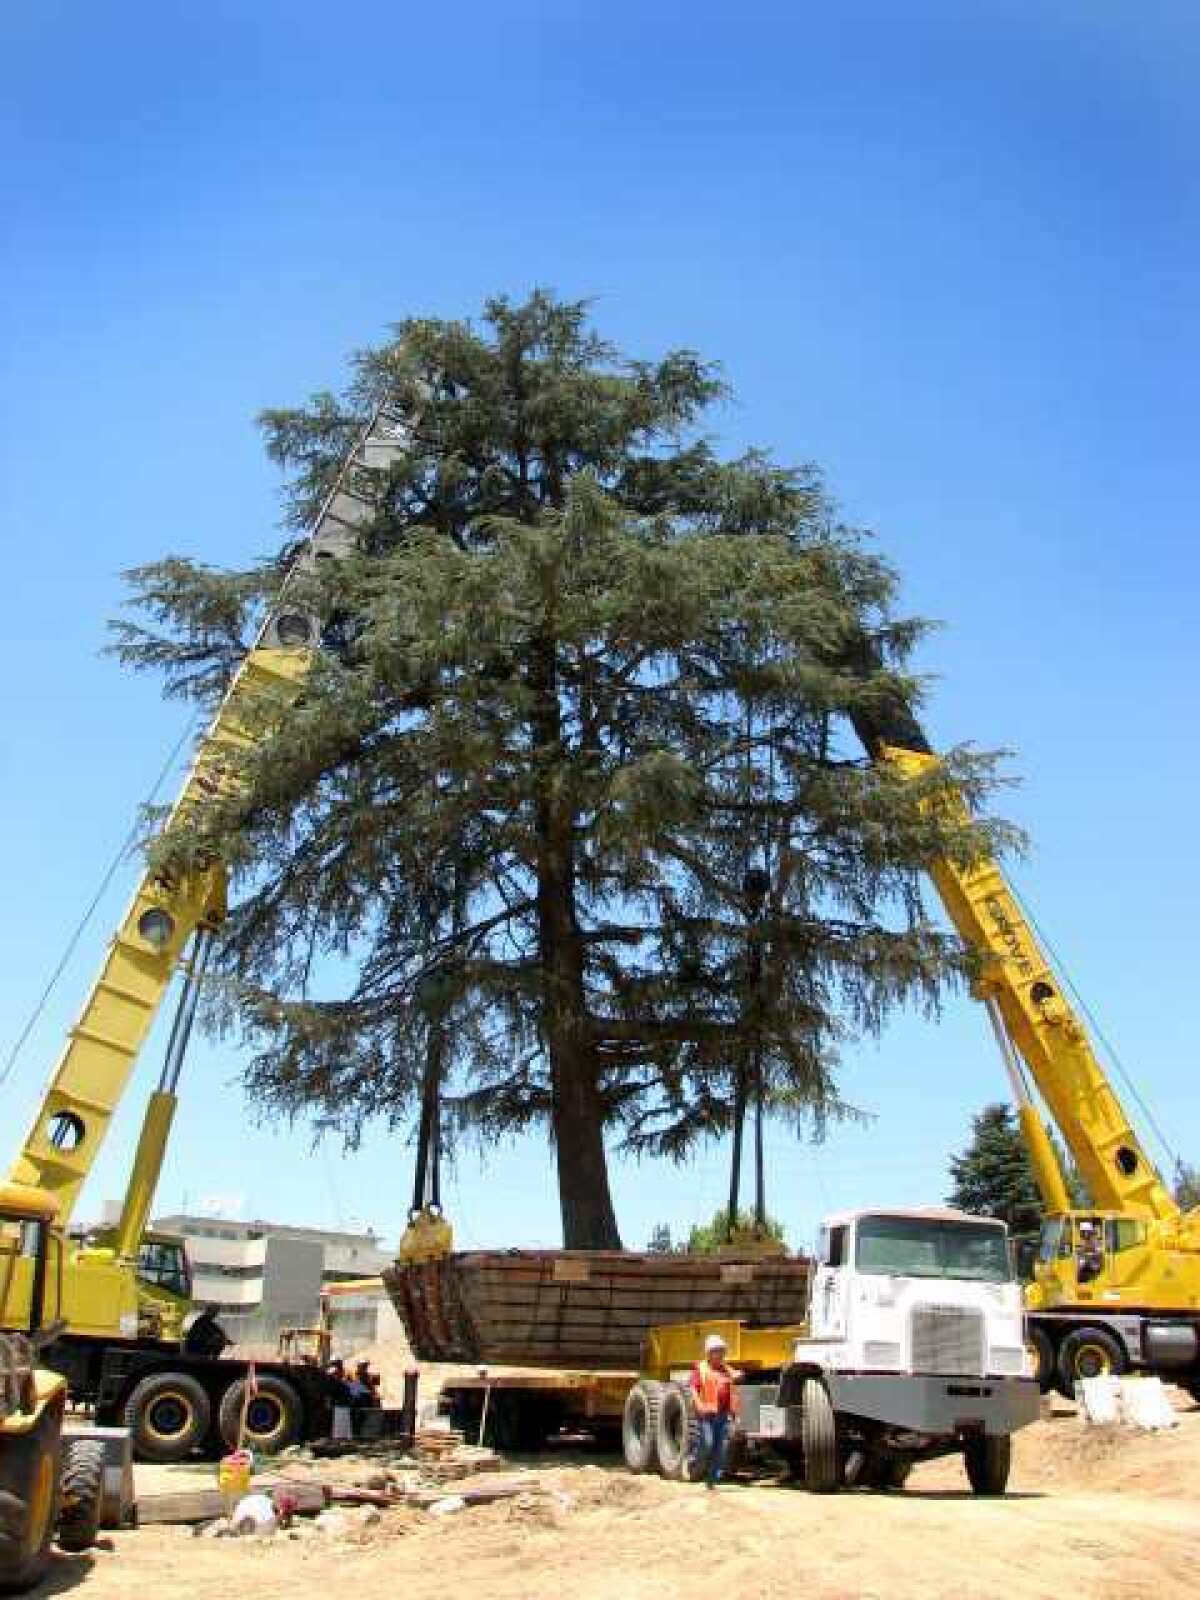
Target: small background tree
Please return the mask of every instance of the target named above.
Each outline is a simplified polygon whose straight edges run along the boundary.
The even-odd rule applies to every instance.
[[[1175,1199],[1183,1211],[1187,1211],[1200,1208],[1200,1169],[1189,1163],[1178,1161],[1175,1170],[1173,1190]]]
[[[783,1225],[768,1216],[764,1228],[757,1228],[754,1213],[750,1211],[739,1211],[731,1236],[728,1209],[723,1207],[715,1213],[708,1223],[692,1225],[684,1250],[691,1255],[713,1255],[733,1244],[761,1244],[764,1238],[781,1243],[785,1242]]]
[[[988,1104],[974,1117],[971,1142],[961,1154],[951,1158],[950,1166],[953,1188],[947,1203],[966,1211],[1003,1220],[1014,1235],[1035,1234],[1040,1228],[1042,1208],[1031,1164],[1014,1110],[1005,1103]],[[1086,1195],[1077,1171],[1052,1135],[1051,1138],[1073,1205],[1087,1205]]]

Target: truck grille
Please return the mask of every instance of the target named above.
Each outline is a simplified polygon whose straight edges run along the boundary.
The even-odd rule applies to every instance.
[[[914,1308],[911,1317],[912,1370],[918,1373],[982,1376],[985,1369],[983,1317],[978,1310],[947,1306],[921,1306]]]

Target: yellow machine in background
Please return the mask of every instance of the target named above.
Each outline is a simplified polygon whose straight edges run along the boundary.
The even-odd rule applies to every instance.
[[[21,1330],[0,1334],[0,1591],[15,1592],[32,1586],[44,1574],[54,1533],[65,1550],[81,1550],[93,1543],[99,1523],[105,1447],[94,1438],[79,1436],[63,1441],[62,1428],[67,1396],[66,1378],[42,1365],[37,1351],[55,1332],[53,1311],[59,1301],[63,1251],[54,1202],[35,1190],[0,1184],[0,1306],[5,1324]],[[18,1306],[23,1311],[20,1320],[11,1315]]]
[[[1134,1369],[1157,1373],[1200,1396],[1200,1212],[1183,1213],[1141,1144],[1084,1027],[996,861],[986,858],[969,865],[946,858],[933,863],[931,875],[949,918],[965,944],[984,959],[973,991],[984,1003],[999,1045],[1046,1215],[1027,1301],[1030,1343],[1044,1387],[1056,1383],[1069,1393],[1079,1378]],[[966,807],[939,781],[941,766],[912,717],[900,710],[888,724],[857,728],[875,761],[907,782],[929,783],[929,805]],[[1029,1079],[1065,1142],[1092,1200],[1090,1208],[1073,1207]]]

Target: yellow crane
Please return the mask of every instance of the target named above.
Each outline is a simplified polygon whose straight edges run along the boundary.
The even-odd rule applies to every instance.
[[[1200,1396],[1200,1211],[1182,1212],[1138,1136],[1076,1010],[996,860],[986,855],[967,864],[944,856],[932,864],[931,876],[947,915],[965,944],[983,959],[973,990],[985,1006],[1000,1048],[1045,1213],[1033,1281],[1027,1290],[1028,1336],[1044,1388],[1056,1384],[1069,1394],[1078,1378],[1132,1370],[1156,1373]],[[860,717],[855,726],[873,760],[902,781],[925,785],[930,806],[966,808],[961,795],[946,786],[940,761],[906,707],[897,706],[871,719]],[[1091,1199],[1089,1206],[1074,1206],[1033,1090],[1058,1129]]]
[[[48,1348],[47,1361],[67,1374],[73,1396],[94,1402],[100,1420],[127,1422],[143,1455],[166,1461],[188,1453],[211,1434],[214,1419],[239,1410],[237,1363],[211,1361],[224,1340],[206,1318],[185,1335],[184,1323],[191,1308],[182,1242],[159,1237],[146,1241],[146,1230],[178,1103],[178,1085],[207,959],[226,910],[225,872],[217,863],[180,875],[151,867],[141,878],[89,992],[10,1171],[11,1184],[45,1198],[53,1213],[52,1249],[56,1263],[47,1285],[47,1311],[65,1330]],[[304,607],[303,574],[353,551],[377,514],[378,495],[390,469],[407,450],[410,421],[403,408],[385,401],[353,444],[309,535],[203,738],[171,813],[171,823],[192,820],[237,789],[243,756],[276,731],[297,701],[321,641],[320,621]],[[155,1018],[177,972],[184,980],[159,1082],[148,1101],[119,1221],[101,1243],[71,1243],[67,1226]],[[248,1436],[262,1447],[298,1436],[328,1400],[308,1380],[286,1379],[265,1401],[261,1371],[258,1396],[249,1409]],[[12,1273],[0,1281],[0,1328],[20,1328],[28,1322],[32,1279]],[[137,1277],[140,1257],[148,1278]]]

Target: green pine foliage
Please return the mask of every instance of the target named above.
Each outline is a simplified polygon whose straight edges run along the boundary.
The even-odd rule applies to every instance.
[[[713,1255],[732,1246],[760,1243],[764,1238],[783,1244],[784,1232],[782,1224],[767,1216],[763,1232],[757,1229],[753,1212],[738,1210],[732,1232],[729,1227],[729,1210],[721,1207],[708,1223],[693,1225],[683,1252],[692,1255]]]
[[[896,576],[866,535],[842,524],[813,467],[780,465],[758,450],[724,460],[705,433],[727,392],[717,368],[684,349],[654,361],[627,359],[592,329],[587,307],[538,292],[523,304],[492,300],[478,323],[412,320],[356,360],[347,392],[263,416],[268,451],[287,474],[288,541],[254,568],[230,574],[175,555],[131,573],[136,619],[118,623],[118,654],[164,676],[167,692],[213,705],[364,418],[385,392],[411,410],[414,444],[379,484],[381,511],[359,553],[305,580],[330,644],[288,723],[245,760],[246,795],[155,841],[153,852],[181,864],[215,852],[230,868],[235,900],[220,952],[221,1000],[211,1020],[250,1042],[249,1090],[267,1115],[308,1116],[354,1140],[368,1118],[408,1126],[431,1055],[443,1067],[449,1144],[471,1133],[485,1143],[534,1124],[547,1128],[557,1153],[564,1242],[581,1248],[617,1245],[605,1140],[640,1156],[679,1159],[731,1126],[733,1081],[753,1050],[769,1115],[809,1131],[850,1112],[836,1081],[841,1050],[906,1004],[930,1009],[968,965],[957,943],[926,920],[921,874],[940,850],[965,859],[1011,843],[1011,831],[979,814],[992,783],[991,758],[961,750],[947,758],[977,820],[919,804],[941,780],[908,785],[866,763],[849,727],[899,698],[920,702],[909,660],[924,625],[895,611]]]
[[[1200,1172],[1195,1165],[1179,1160],[1176,1165],[1174,1180],[1174,1197],[1183,1212],[1200,1209]]]

